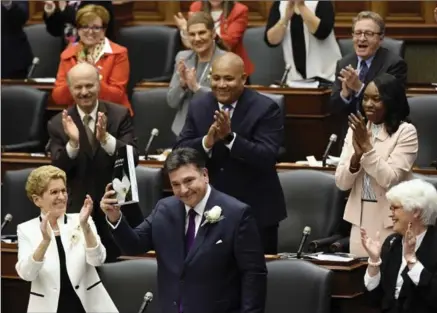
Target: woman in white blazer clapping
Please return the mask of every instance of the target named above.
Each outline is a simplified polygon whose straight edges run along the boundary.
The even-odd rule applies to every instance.
[[[103,264],[106,257],[106,251],[100,240],[93,221],[90,216],[93,206],[92,200],[88,195],[79,214],[66,214],[67,195],[65,171],[53,166],[43,166],[32,171],[27,180],[26,187],[27,195],[41,211],[41,216],[18,225],[17,229],[18,241],[18,261],[16,265],[17,274],[23,279],[32,282],[28,308],[28,312],[63,313],[102,312],[100,313],[119,312],[101,282],[95,267]]]

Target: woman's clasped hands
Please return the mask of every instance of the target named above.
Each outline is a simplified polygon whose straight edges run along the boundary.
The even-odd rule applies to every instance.
[[[349,115],[348,119],[348,123],[353,133],[352,136],[352,141],[353,147],[355,151],[355,154],[360,156],[370,151],[373,147],[371,143],[371,132],[367,129],[365,120],[361,113],[357,111],[357,115],[353,114],[353,113]]]

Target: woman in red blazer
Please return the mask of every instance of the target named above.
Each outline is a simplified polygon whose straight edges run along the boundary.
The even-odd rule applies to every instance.
[[[105,35],[106,28],[109,21],[109,13],[104,7],[96,5],[87,5],[78,11],[76,15],[76,23],[78,26],[78,33],[80,41],[69,46],[62,52],[60,63],[54,88],[52,92],[52,97],[55,103],[61,105],[73,105],[74,102],[68,87],[67,74],[70,69],[79,62],[87,62],[93,64],[99,72],[100,78],[100,90],[99,99],[123,105],[130,109],[131,114],[133,114],[130,103],[127,96],[126,88],[129,78],[129,63],[127,49],[110,41]]]
[[[214,20],[216,28],[216,32],[227,46],[229,50],[237,54],[243,59],[245,66],[245,71],[248,76],[252,74],[254,70],[254,66],[250,60],[246,51],[243,45],[243,36],[248,24],[248,7],[245,5],[234,1],[212,0],[206,1],[197,1],[192,3],[190,7],[190,13],[198,12],[202,10],[210,14]],[[189,48],[189,43],[184,38],[186,35],[186,19],[179,13],[175,16],[175,20],[181,32],[181,36],[186,47]]]

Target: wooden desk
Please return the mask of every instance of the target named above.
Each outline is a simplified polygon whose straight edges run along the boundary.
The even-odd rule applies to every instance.
[[[344,265],[340,263],[331,263],[319,261],[313,262],[333,271],[334,275],[332,290],[333,306],[341,312],[356,312],[363,312],[369,313],[369,308],[362,305],[363,283],[362,283],[366,267],[366,263],[358,263],[351,265]],[[21,280],[16,272],[15,267],[17,260],[17,254],[18,248],[17,244],[7,244],[2,242],[1,246],[2,266],[1,264],[2,274],[2,285],[3,289],[2,296],[2,309],[5,312],[25,312],[27,307],[30,289],[30,283]],[[129,257],[126,256],[119,259],[123,260],[135,259],[148,257],[155,258],[154,251],[141,256]],[[270,262],[280,258],[275,255],[266,255],[266,261]]]
[[[51,164],[50,158],[46,156],[33,156],[27,153],[11,153],[1,153],[1,175],[3,176],[6,171],[35,167]],[[278,171],[309,169],[334,173],[336,168],[332,167],[313,167],[291,163],[276,163],[277,172]],[[146,161],[140,161],[138,165],[143,166],[157,168],[163,168],[163,162],[159,161],[148,160]],[[437,169],[426,169],[416,168],[412,170],[416,173],[428,176],[437,176]]]
[[[30,290],[30,283],[22,280],[18,276],[15,269],[15,265],[17,261],[17,244],[8,244],[1,242],[1,285],[2,291],[1,312],[27,312],[27,308]]]
[[[29,168],[35,168],[44,165],[52,164],[50,158],[43,156],[36,156],[32,157],[30,154],[24,153],[1,153],[1,176],[3,179],[5,171]],[[308,170],[310,169],[328,172],[334,175],[335,169],[334,167],[327,167],[323,168],[319,167],[314,167],[299,165],[295,163],[278,163],[276,166],[278,172],[292,170]],[[165,197],[173,194],[168,177],[163,170],[163,187],[162,196]],[[148,160],[146,161],[140,161],[138,166],[142,166],[156,168],[163,168],[163,162]],[[429,169],[415,169],[414,172],[420,174],[428,176],[437,176],[437,170]]]
[[[282,160],[289,162],[300,160],[304,160],[308,155],[313,155],[317,158],[321,158],[330,136],[332,133],[341,134],[343,126],[346,122],[346,117],[339,114],[332,114],[329,109],[330,89],[310,89],[288,88],[273,88],[262,86],[248,86],[261,92],[277,94],[282,94],[285,98],[285,143],[286,153]],[[409,87],[407,92],[409,96],[425,94],[437,94],[436,88],[430,84],[414,84]],[[27,85],[44,91],[51,92],[54,84],[43,84],[32,82],[26,82],[22,80],[2,80],[2,84],[7,85]],[[55,105],[51,97],[49,97],[46,114],[47,120],[67,106]],[[134,90],[144,90],[162,87],[168,87],[168,83],[139,83]],[[340,140],[333,147],[332,154],[339,154],[341,149]]]

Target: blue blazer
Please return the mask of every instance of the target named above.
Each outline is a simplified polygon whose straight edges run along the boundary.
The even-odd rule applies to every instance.
[[[212,92],[194,98],[191,102],[184,127],[177,142],[176,147],[190,147],[196,149],[205,155],[207,162],[207,167],[211,183],[215,188],[238,199],[247,204],[252,208],[256,220],[261,227],[272,226],[287,217],[284,197],[275,166],[279,149],[284,137],[284,129],[283,118],[278,105],[271,99],[255,91],[246,88],[238,101],[231,119],[232,131],[236,133],[236,138],[230,151],[221,141],[213,146],[211,159],[206,154],[202,145],[202,139],[207,133],[214,120],[214,111],[219,109],[218,103]]]
[[[115,242],[126,255],[137,255],[153,249],[157,252],[158,272],[158,294],[162,313],[178,313],[180,300],[186,313],[264,313],[266,293],[266,281],[267,271],[261,243],[256,224],[247,205],[212,188],[205,208],[205,212],[215,206],[221,206],[223,219],[213,224],[208,223],[200,227],[190,252],[185,257],[185,228],[186,212],[184,204],[174,196],[160,200],[151,214],[144,222],[133,230],[124,219],[113,231]]]

